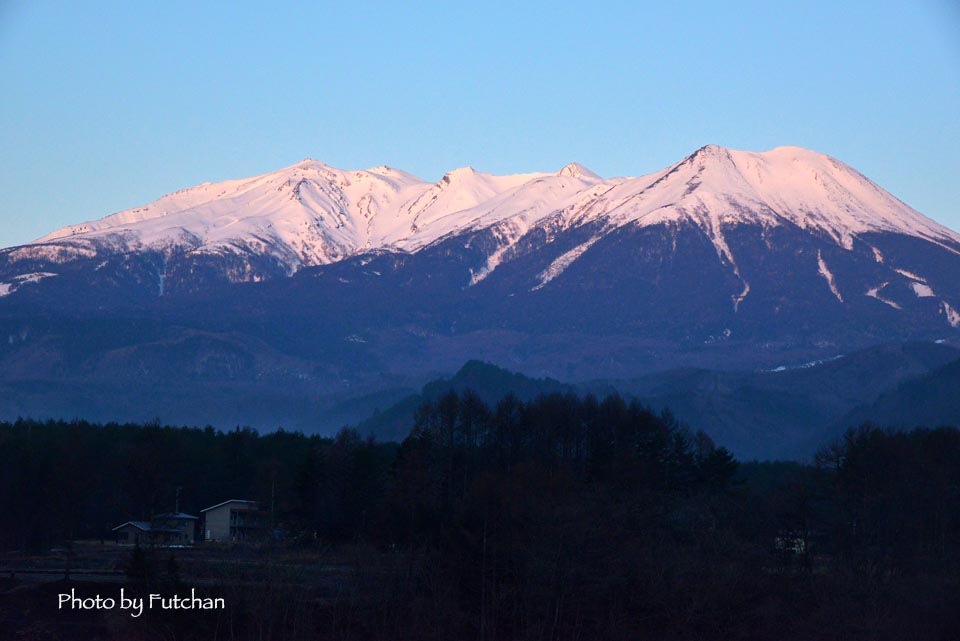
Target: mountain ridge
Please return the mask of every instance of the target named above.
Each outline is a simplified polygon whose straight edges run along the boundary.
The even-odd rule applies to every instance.
[[[494,229],[501,235],[501,249],[534,228],[573,227],[596,223],[609,230],[628,224],[643,226],[689,222],[700,227],[712,240],[719,258],[739,271],[723,230],[728,225],[748,222],[767,227],[788,223],[823,234],[850,250],[855,238],[872,231],[907,233],[960,253],[960,235],[921,215],[837,159],[798,147],[784,146],[764,152],[745,152],[708,144],[667,168],[644,176],[605,179],[574,162],[557,171],[497,176],[466,167],[450,171],[434,184],[387,165],[355,171],[337,169],[311,158],[260,176],[199,185],[169,194],[152,203],[95,220],[61,228],[8,253],[77,252],[82,256],[112,251],[181,250],[204,253],[245,252],[273,257],[288,275],[306,266],[328,264],[371,250],[416,252],[449,236],[479,229]],[[487,267],[494,270],[503,256],[502,250]],[[240,274],[239,280],[255,280],[256,275]],[[745,281],[743,297],[750,291]]]

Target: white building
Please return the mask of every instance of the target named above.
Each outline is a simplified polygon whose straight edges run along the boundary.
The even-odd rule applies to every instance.
[[[259,539],[264,535],[266,522],[257,501],[232,499],[201,510],[204,521],[204,539],[208,541],[231,542],[239,542]]]

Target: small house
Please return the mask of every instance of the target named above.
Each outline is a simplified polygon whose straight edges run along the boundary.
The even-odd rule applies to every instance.
[[[150,521],[129,521],[113,528],[118,543],[123,544],[158,545],[192,545],[195,541],[195,530],[198,517],[180,512],[160,514],[153,516]]]
[[[115,533],[117,543],[124,544],[141,544],[145,545],[149,543],[150,523],[146,521],[129,521],[116,527],[111,530]]]
[[[232,499],[201,510],[204,521],[204,539],[208,541],[231,542],[240,542],[257,540],[263,537],[266,531],[266,519],[256,501]]]

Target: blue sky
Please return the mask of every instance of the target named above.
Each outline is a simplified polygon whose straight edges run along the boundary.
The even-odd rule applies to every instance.
[[[738,149],[762,150],[788,144],[813,148],[847,162],[918,210],[960,230],[960,9],[954,0],[891,2],[568,3],[424,3],[74,2],[0,0],[0,247],[28,241],[58,227],[149,202],[170,191],[200,183],[268,172],[309,156],[345,169],[390,164],[431,180],[460,165],[498,173],[557,169],[576,160],[603,175],[638,175],[662,168],[708,142]]]

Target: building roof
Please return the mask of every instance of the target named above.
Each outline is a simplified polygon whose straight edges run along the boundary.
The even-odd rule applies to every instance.
[[[201,513],[220,507],[229,503],[238,503],[243,504],[249,509],[256,509],[257,505],[257,501],[248,500],[230,499],[209,507],[202,510],[201,509]]]
[[[135,527],[143,531],[149,531],[152,529],[149,522],[141,521],[128,521],[112,529],[112,531],[118,530],[128,525]]]
[[[179,532],[180,530],[173,528],[152,526],[151,522],[145,521],[128,521],[112,529],[113,532],[129,525],[146,532],[168,532],[170,533]],[[152,521],[173,519],[198,521],[198,517],[183,513],[178,512],[174,513],[165,513],[152,516]]]

